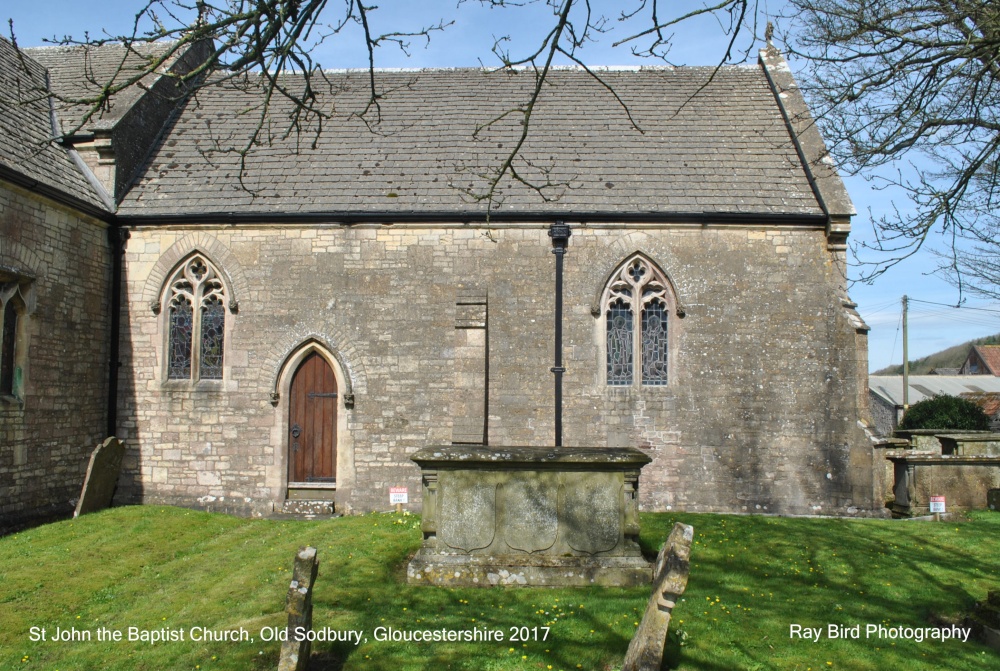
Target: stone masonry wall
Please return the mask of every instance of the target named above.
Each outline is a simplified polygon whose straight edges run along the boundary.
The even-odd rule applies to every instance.
[[[265,512],[285,500],[288,360],[305,346],[323,347],[336,360],[354,395],[353,408],[338,398],[340,415],[337,506],[342,510],[388,509],[388,487],[409,486],[411,508],[419,509],[420,476],[407,456],[425,445],[451,443],[455,423],[456,391],[457,295],[472,286],[488,300],[488,443],[493,446],[553,443],[553,258],[546,225],[494,227],[411,225],[248,226],[148,227],[133,229],[127,252],[125,325],[120,431],[128,446],[125,500],[165,502],[244,512]],[[654,457],[639,481],[644,510],[865,514],[872,511],[871,449],[859,424],[858,366],[864,363],[863,343],[843,306],[842,259],[829,251],[823,229],[734,226],[584,226],[574,225],[565,270],[564,444],[575,446],[637,446]],[[656,262],[674,283],[685,318],[671,317],[675,354],[669,385],[662,387],[607,387],[603,382],[604,317],[592,312],[610,272],[637,250]],[[177,263],[197,249],[226,274],[239,309],[227,313],[227,348],[223,382],[164,382],[165,309],[155,314],[165,279]]]
[[[78,498],[90,452],[105,438],[109,320],[110,253],[104,224],[79,215],[51,201],[0,182],[0,269],[22,279],[29,278],[35,310],[28,315],[23,400],[0,399],[0,528],[37,517],[72,513],[71,500]]]

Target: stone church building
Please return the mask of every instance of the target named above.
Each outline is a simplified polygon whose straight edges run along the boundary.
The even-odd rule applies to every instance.
[[[166,503],[246,514],[268,514],[292,499],[331,500],[341,512],[388,509],[390,487],[408,487],[410,507],[419,511],[421,478],[409,455],[430,444],[553,445],[554,267],[550,226],[563,222],[571,231],[563,276],[563,445],[639,447],[652,458],[639,480],[643,510],[871,515],[880,506],[873,489],[871,444],[866,434],[867,330],[846,293],[845,252],[853,208],[784,60],[772,48],[752,67],[600,69],[601,82],[579,68],[552,71],[531,120],[527,141],[512,164],[520,180],[504,177],[491,198],[479,198],[520,137],[519,114],[535,81],[531,72],[466,69],[375,72],[378,107],[368,109],[368,72],[327,72],[316,94],[328,117],[287,133],[291,108],[279,99],[265,115],[258,81],[235,81],[180,96],[167,70],[118,95],[97,114],[63,101],[115,77],[124,77],[145,52],[126,58],[120,47],[25,49],[0,41],[0,306],[3,315],[0,396],[0,514],[5,522],[66,511],[77,494],[90,450],[109,434],[123,438],[128,448],[116,498],[121,503]],[[200,62],[197,47],[170,61],[170,72],[182,72]],[[302,89],[300,75],[279,78],[291,91]]]

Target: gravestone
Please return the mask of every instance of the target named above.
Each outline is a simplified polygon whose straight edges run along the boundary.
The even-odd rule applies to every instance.
[[[1000,652],[1000,591],[989,590],[985,601],[975,604],[972,611],[963,624],[970,626],[975,637],[983,643],[994,650]]]
[[[78,517],[83,514],[102,510],[110,506],[119,475],[125,450],[124,443],[113,437],[109,437],[103,444],[95,448],[91,456],[80,497],[73,516]]]
[[[657,558],[653,589],[642,620],[630,644],[621,671],[659,671],[661,667],[671,614],[680,596],[686,589],[690,567],[689,561],[693,534],[693,527],[677,522]]]
[[[285,611],[288,615],[287,640],[282,643],[279,661],[278,671],[303,671],[307,670],[311,649],[311,643],[306,635],[296,635],[296,632],[309,632],[312,628],[312,592],[318,572],[317,549],[312,547],[304,547],[297,553],[294,564],[293,577],[287,594]]]

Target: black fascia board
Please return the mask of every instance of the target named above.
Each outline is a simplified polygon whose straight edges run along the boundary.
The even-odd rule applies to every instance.
[[[0,163],[0,179],[16,185],[34,193],[44,196],[93,217],[108,223],[114,223],[115,216],[112,212],[71,195],[58,188],[27,176]]]
[[[825,227],[828,220],[826,214],[756,213],[731,212],[623,212],[578,211],[567,210],[547,212],[505,212],[488,215],[480,212],[433,211],[425,212],[348,212],[339,211],[319,212],[210,212],[189,214],[155,215],[118,214],[116,218],[119,224],[125,226],[149,226],[187,224],[214,224],[243,225],[264,224],[323,223],[347,226],[359,224],[383,224],[430,223],[449,224],[524,223],[550,223],[557,219],[580,223],[608,223],[645,224],[664,223],[767,225]]]

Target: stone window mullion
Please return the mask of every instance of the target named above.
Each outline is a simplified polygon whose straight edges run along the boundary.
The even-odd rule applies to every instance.
[[[203,309],[202,302],[202,283],[195,286],[193,305],[191,356],[191,376],[193,380],[197,381],[200,377],[201,346],[202,314]]]

